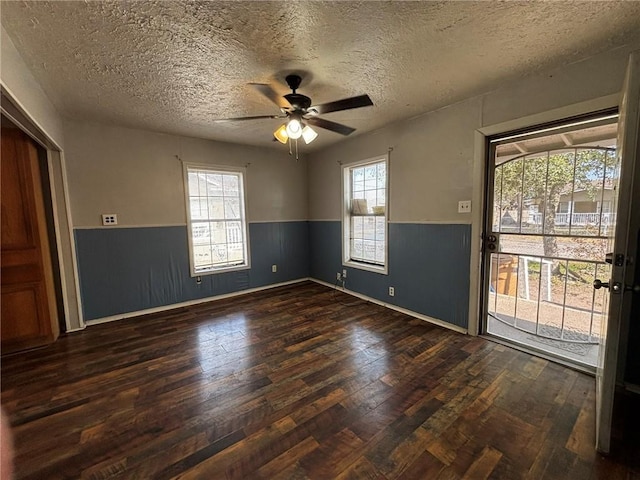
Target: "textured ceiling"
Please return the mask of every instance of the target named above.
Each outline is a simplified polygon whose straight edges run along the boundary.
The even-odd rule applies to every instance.
[[[308,2],[195,2],[191,1],[87,2],[2,2],[0,13],[3,26],[42,87],[59,111],[69,118],[96,121],[177,134],[280,148],[270,136],[280,121],[271,119],[229,123],[213,123],[216,118],[278,114],[278,108],[249,86],[249,82],[269,83],[281,94],[290,93],[283,81],[285,74],[298,71],[304,78],[298,93],[309,95],[316,104],[368,92],[375,106],[327,114],[322,117],[357,128],[355,135],[491,90],[504,82],[640,40],[640,2]],[[317,141],[302,150],[325,147],[345,137],[320,129]]]

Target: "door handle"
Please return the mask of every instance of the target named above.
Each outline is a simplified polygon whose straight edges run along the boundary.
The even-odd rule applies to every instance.
[[[597,279],[596,278],[593,282],[593,288],[597,290],[598,290],[604,287],[604,288],[609,289],[610,287],[609,283],[607,282],[602,282],[601,280]]]
[[[604,288],[608,289],[613,293],[620,293],[622,290],[622,286],[620,282],[613,282],[612,284],[609,282],[603,282],[599,279],[595,279],[593,283],[593,288],[597,290]]]
[[[598,289],[602,288],[611,289],[612,293],[619,293],[622,289],[622,285],[618,282],[614,282],[612,287],[609,282],[603,282],[599,279],[595,279],[593,283],[594,289]],[[627,291],[635,293],[640,293],[640,284],[636,284],[632,285],[624,285],[624,291]]]

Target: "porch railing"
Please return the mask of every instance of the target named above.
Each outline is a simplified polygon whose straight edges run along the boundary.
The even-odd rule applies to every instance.
[[[556,213],[554,221],[555,225],[573,225],[577,226],[600,225],[610,225],[615,224],[616,217],[616,213]],[[539,226],[542,222],[542,213],[534,213],[530,215],[530,222]]]

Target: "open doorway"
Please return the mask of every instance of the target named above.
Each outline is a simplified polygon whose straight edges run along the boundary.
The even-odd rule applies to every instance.
[[[596,371],[602,323],[607,311],[608,291],[593,288],[594,280],[610,278],[610,266],[607,262],[607,243],[616,225],[616,190],[619,174],[616,161],[617,114],[609,112],[601,115],[489,139],[489,156],[486,187],[483,298],[484,333],[500,340],[588,371]]]

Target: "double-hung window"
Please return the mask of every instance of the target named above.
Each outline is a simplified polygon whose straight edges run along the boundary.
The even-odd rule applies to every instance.
[[[185,164],[185,172],[191,270],[191,276],[248,268],[249,264],[245,204],[245,170],[236,168],[196,166]]]
[[[388,199],[388,158],[387,155],[344,166],[343,167],[344,207],[343,230],[343,264],[357,268],[383,273],[387,273],[388,232],[387,225]]]

